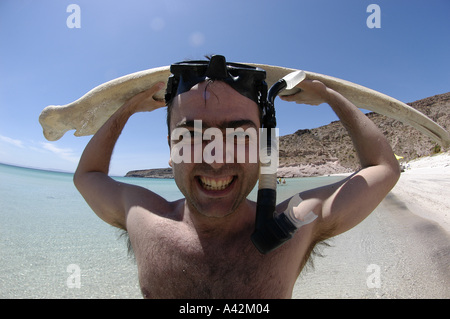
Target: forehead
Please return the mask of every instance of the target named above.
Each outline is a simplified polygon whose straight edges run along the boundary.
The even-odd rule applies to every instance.
[[[258,106],[255,102],[237,92],[224,82],[215,81],[213,82],[203,82],[196,85],[189,91],[181,94],[174,98],[171,119],[171,127],[179,122],[184,121],[201,120],[210,127],[218,126],[220,123],[239,120],[248,120],[252,121],[259,126],[260,122]]]

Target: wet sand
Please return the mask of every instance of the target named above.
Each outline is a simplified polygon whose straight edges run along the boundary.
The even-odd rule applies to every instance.
[[[315,267],[304,270],[297,281],[292,298],[450,298],[450,232],[449,228],[450,200],[450,155],[446,153],[441,155],[410,162],[410,169],[402,173],[399,182],[372,214],[355,228],[330,240],[331,247],[323,249],[324,257],[315,257]]]

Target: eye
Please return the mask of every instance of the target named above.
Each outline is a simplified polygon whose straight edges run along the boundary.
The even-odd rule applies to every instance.
[[[195,130],[190,130],[183,128],[176,128],[172,134],[172,140],[175,144],[180,143],[187,145],[190,144],[201,143],[202,141],[202,136],[201,132],[197,132],[197,134]]]
[[[229,133],[227,136],[227,141],[236,145],[244,145],[249,143],[250,139],[249,134],[243,131],[236,131],[232,133]]]
[[[228,143],[232,143],[235,145],[246,145],[250,144],[258,142],[257,141],[257,134],[255,129],[251,127],[244,130],[244,129],[240,127],[233,130],[227,131],[227,139]]]
[[[236,144],[248,144],[250,137],[249,139],[249,135],[243,132],[238,132],[235,134],[235,138]]]

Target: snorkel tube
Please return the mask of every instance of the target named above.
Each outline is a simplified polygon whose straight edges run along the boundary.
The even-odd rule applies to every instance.
[[[267,97],[267,103],[263,114],[262,123],[262,131],[260,143],[260,158],[261,164],[257,198],[255,230],[251,237],[252,242],[255,246],[262,254],[266,254],[277,248],[290,239],[297,229],[296,223],[292,215],[283,213],[276,216],[276,194],[278,158],[278,140],[275,133],[276,121],[274,103],[276,96],[285,89],[292,89],[306,77],[304,71],[296,71],[289,74],[274,84],[269,90]],[[266,137],[266,143],[264,143],[264,137]]]

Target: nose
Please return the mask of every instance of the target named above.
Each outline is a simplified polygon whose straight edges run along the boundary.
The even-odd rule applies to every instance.
[[[229,155],[227,157],[227,151],[226,147],[225,142],[221,142],[220,140],[213,140],[205,145],[203,149],[203,162],[208,164],[214,169],[219,169],[225,165],[226,163],[230,162]]]
[[[220,163],[213,161],[215,162],[213,162],[209,164],[214,170],[217,170],[223,167],[224,165],[224,163]]]

